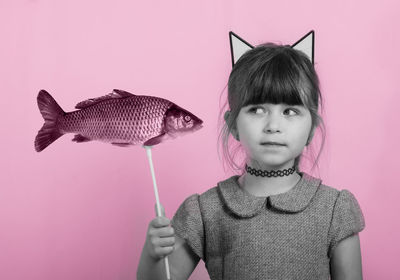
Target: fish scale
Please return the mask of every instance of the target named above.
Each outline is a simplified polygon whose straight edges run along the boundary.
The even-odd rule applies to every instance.
[[[79,143],[97,140],[120,146],[126,146],[140,144],[151,146],[156,145],[166,140],[195,131],[201,128],[202,121],[190,112],[167,100],[160,97],[135,95],[121,90],[115,90],[107,95],[82,101],[76,105],[76,111],[66,113],[62,109],[48,92],[41,90],[37,98],[39,109],[45,122],[35,139],[35,149],[39,152],[66,133],[76,133],[72,140]]]
[[[98,140],[106,142],[127,142],[136,144],[160,134],[163,127],[163,118],[166,111],[172,104],[170,101],[144,96],[135,96],[127,98],[103,101],[100,104],[76,111],[68,113],[63,117],[60,118],[60,131],[64,133],[78,133],[93,140]]]

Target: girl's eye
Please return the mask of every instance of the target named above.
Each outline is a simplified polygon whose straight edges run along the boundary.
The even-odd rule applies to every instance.
[[[298,114],[299,113],[298,110],[297,110],[293,108],[286,108],[283,112],[284,116],[285,115],[293,116]]]
[[[256,114],[261,114],[265,112],[265,109],[262,107],[254,107],[250,108],[249,112]]]

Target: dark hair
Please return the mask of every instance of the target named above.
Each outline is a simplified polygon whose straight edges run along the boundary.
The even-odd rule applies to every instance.
[[[219,137],[222,142],[223,154],[225,159],[232,170],[243,170],[243,163],[239,164],[235,163],[235,158],[239,150],[240,146],[232,147],[229,145],[230,133],[236,126],[236,119],[242,107],[254,104],[270,103],[275,104],[284,103],[290,105],[303,105],[310,111],[312,119],[312,130],[319,127],[322,133],[322,140],[320,149],[317,157],[314,161],[313,167],[315,166],[321,153],[325,137],[325,133],[323,121],[318,112],[322,99],[319,87],[319,81],[313,65],[310,60],[304,53],[286,45],[279,45],[268,43],[256,47],[246,52],[235,64],[230,74],[228,84],[228,99],[230,114],[226,119],[223,126]],[[298,170],[301,154],[295,161],[295,165]],[[221,108],[221,116],[224,114],[225,108]]]

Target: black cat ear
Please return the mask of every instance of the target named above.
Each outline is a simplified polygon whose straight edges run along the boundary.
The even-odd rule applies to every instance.
[[[236,34],[230,30],[229,34],[231,54],[232,66],[236,63],[241,56],[247,51],[255,47]],[[299,50],[305,53],[309,57],[310,61],[314,64],[314,31],[312,30],[291,46],[295,49]]]
[[[230,42],[232,64],[232,68],[234,65],[241,56],[247,51],[253,48],[255,48],[254,47],[236,34],[230,30],[229,34]]]
[[[299,40],[295,43],[292,46],[293,49],[299,50],[305,53],[309,58],[313,65],[314,63],[314,40],[315,34],[313,30],[309,32]]]

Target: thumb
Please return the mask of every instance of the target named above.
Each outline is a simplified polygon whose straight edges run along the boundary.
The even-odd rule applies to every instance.
[[[165,217],[165,210],[162,204],[160,203],[161,216],[164,217]],[[155,205],[155,210],[156,216],[158,216],[157,205],[156,203]]]

